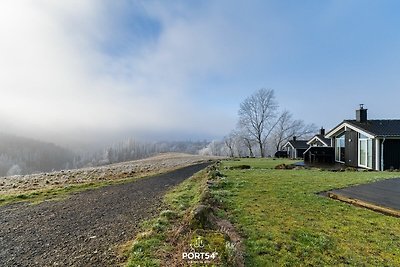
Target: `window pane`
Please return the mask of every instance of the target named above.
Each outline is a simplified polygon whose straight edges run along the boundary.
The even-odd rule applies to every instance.
[[[363,166],[366,166],[366,162],[367,148],[367,141],[365,140],[360,140],[360,162],[359,164]]]
[[[338,146],[336,144],[335,149],[335,158],[338,162],[340,159],[340,150]]]
[[[344,133],[336,138],[335,147],[335,158],[337,161],[341,161],[344,162],[345,160],[345,138]]]
[[[372,168],[372,139],[368,139],[367,144],[368,148],[367,146],[367,166],[371,168]]]

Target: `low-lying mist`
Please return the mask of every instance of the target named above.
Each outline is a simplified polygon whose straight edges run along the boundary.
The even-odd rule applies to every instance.
[[[85,167],[92,167],[121,162],[143,158],[166,152],[181,152],[185,153],[196,154],[209,143],[206,141],[148,141],[131,138],[120,139],[117,141],[107,143],[106,139],[97,139],[96,142],[82,143],[79,147],[77,143],[68,143],[70,146],[61,146],[57,144],[9,134],[0,133],[0,176],[4,176],[21,175],[44,172],[48,172],[65,169],[73,169]]]

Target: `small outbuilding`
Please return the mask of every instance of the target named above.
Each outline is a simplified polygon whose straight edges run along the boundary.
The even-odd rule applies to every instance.
[[[309,145],[308,149],[304,152],[303,156],[305,162],[311,164],[320,163],[329,164],[334,163],[334,150],[331,145],[331,139],[325,137],[325,130],[323,127],[320,129],[320,133],[311,138],[306,144]]]
[[[293,140],[288,141],[282,148],[287,151],[288,157],[294,159],[303,157],[303,153],[309,148],[309,145],[306,143],[309,141],[305,140],[297,140],[297,138],[293,136]]]

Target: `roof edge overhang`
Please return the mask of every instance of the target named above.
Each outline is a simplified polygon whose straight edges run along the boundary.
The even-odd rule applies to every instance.
[[[357,132],[361,133],[366,136],[370,138],[376,138],[376,135],[373,134],[352,124],[347,121],[344,121],[341,123],[326,134],[327,139],[328,138],[332,138],[334,136],[343,129],[349,128]]]
[[[294,150],[296,148],[290,143],[292,142],[288,141],[285,143],[286,144],[281,147],[285,147],[289,144]]]
[[[383,139],[400,139],[400,135],[377,135],[376,138]]]
[[[311,144],[314,140],[318,140],[319,141],[327,146],[331,146],[317,136],[314,136],[314,137],[310,139],[307,143],[308,145],[312,145]]]

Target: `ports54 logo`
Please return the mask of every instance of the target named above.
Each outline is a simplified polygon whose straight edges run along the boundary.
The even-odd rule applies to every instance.
[[[215,252],[207,252],[205,248],[205,243],[202,237],[198,236],[195,241],[190,244],[191,250],[190,252],[183,252],[182,255],[182,259],[192,261],[190,262],[203,263],[209,263],[213,260],[217,259],[219,253]]]

